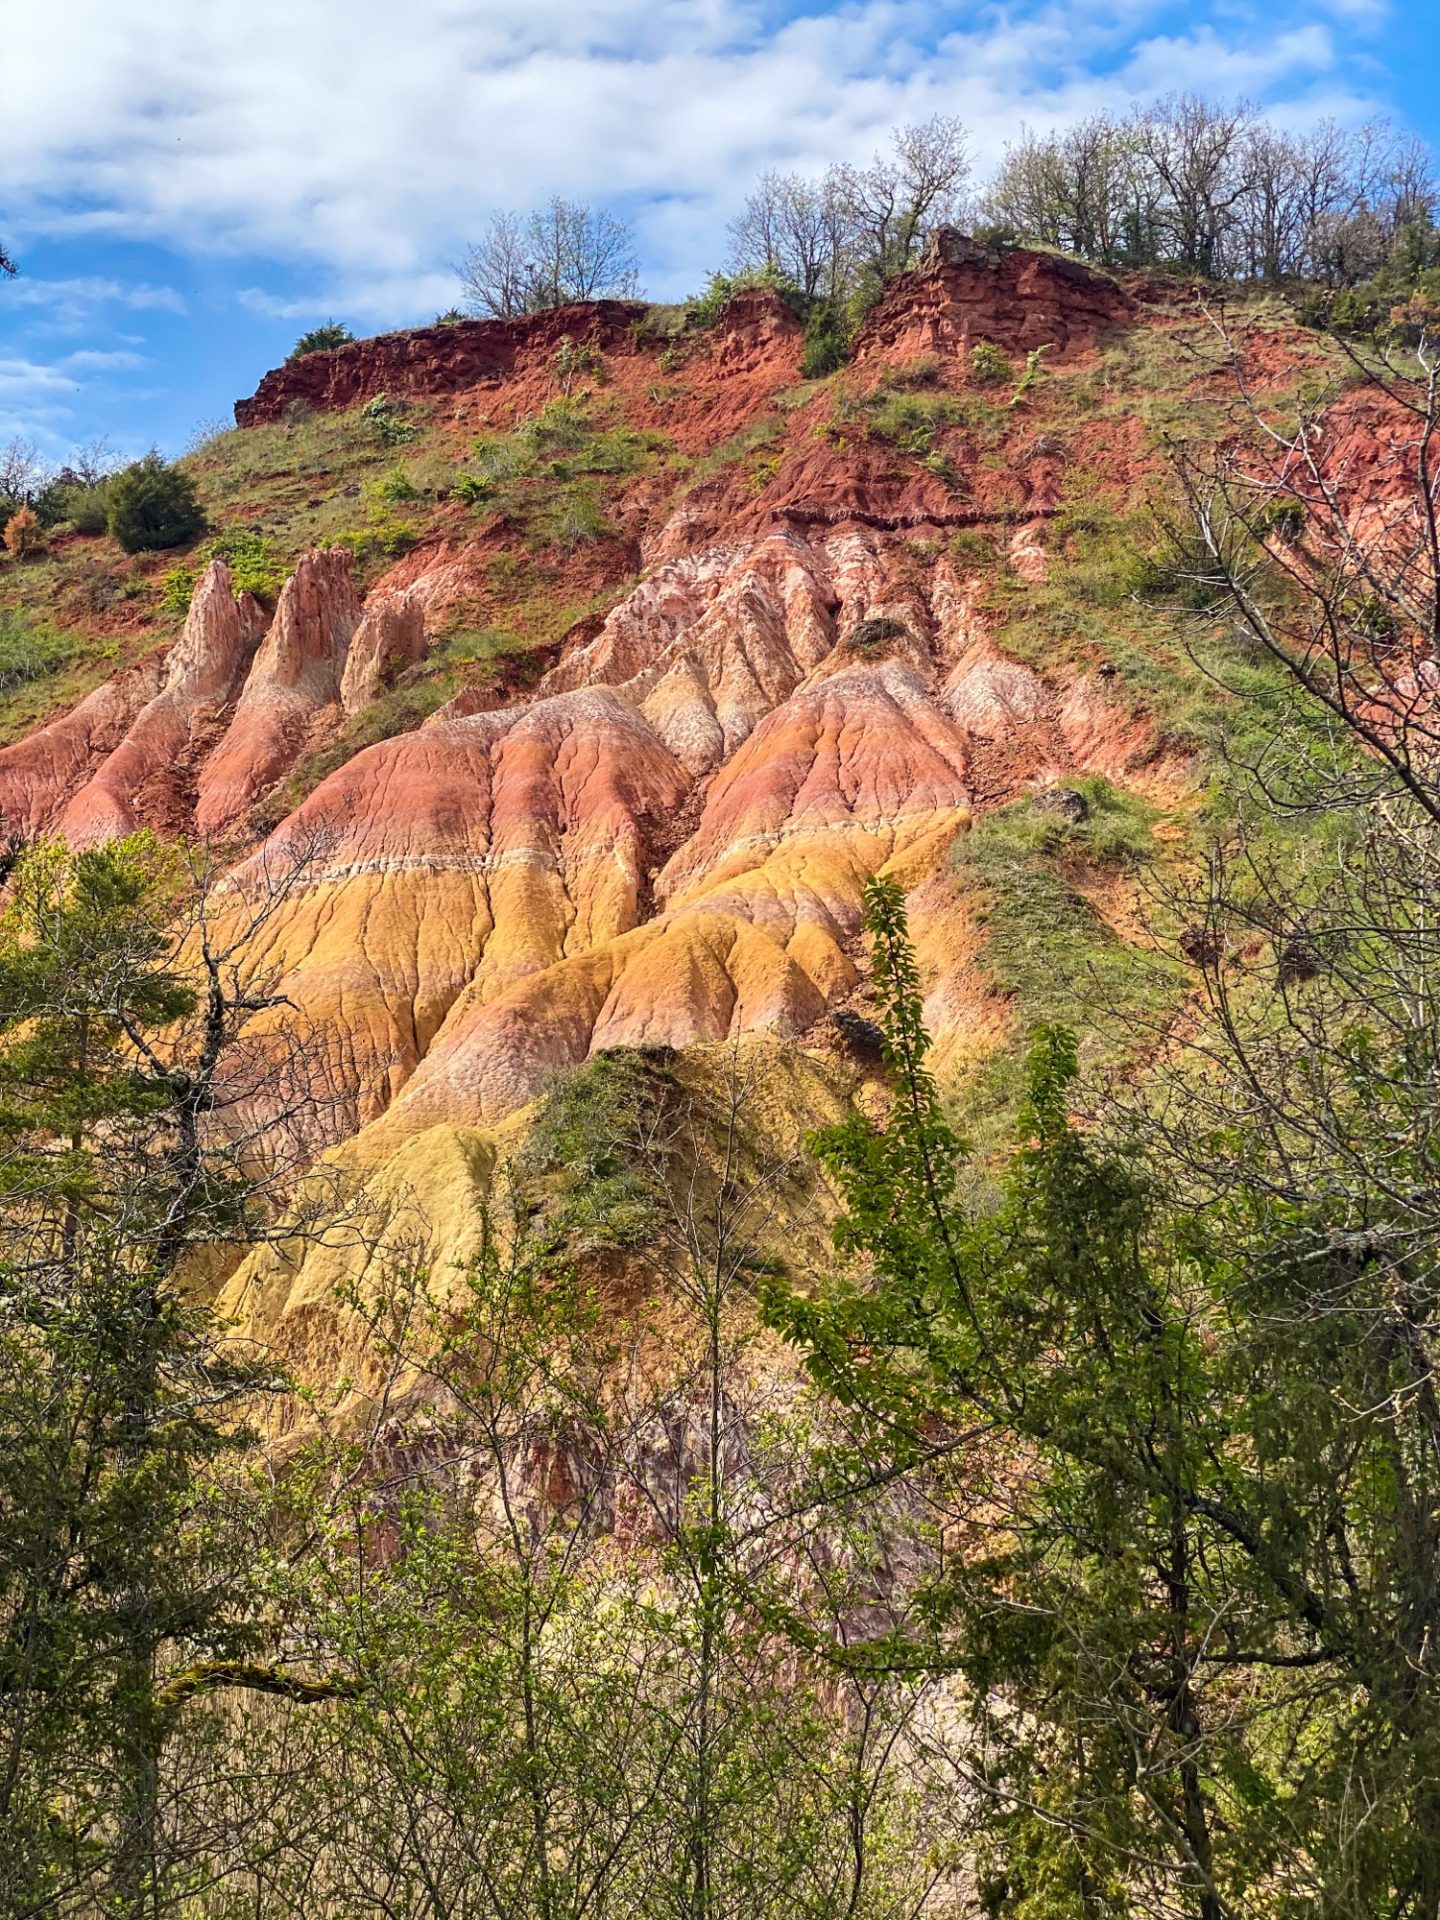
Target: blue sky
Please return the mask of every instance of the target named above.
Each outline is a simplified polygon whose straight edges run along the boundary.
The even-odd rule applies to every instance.
[[[181,451],[197,428],[218,421],[309,324],[335,316],[362,333],[429,320],[456,295],[451,265],[496,206],[528,206],[554,193],[609,201],[635,221],[648,293],[670,299],[698,287],[725,252],[725,224],[760,169],[868,157],[892,125],[942,110],[965,119],[981,172],[1022,125],[1046,126],[1177,88],[1252,98],[1288,123],[1386,113],[1432,139],[1440,138],[1440,58],[1433,0],[1136,0],[939,5],[923,0],[804,0],[406,0],[198,0],[7,0],[0,144],[0,234],[20,259],[24,277],[0,288],[0,441],[24,432],[52,458],[103,435],[118,452]]]

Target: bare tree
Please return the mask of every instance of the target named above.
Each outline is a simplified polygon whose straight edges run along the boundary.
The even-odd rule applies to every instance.
[[[467,251],[458,269],[466,305],[472,312],[503,318],[578,301],[632,297],[638,292],[638,268],[631,230],[627,222],[604,210],[554,197],[545,207],[524,215],[504,210],[494,215],[483,239]]]
[[[46,478],[46,470],[35,441],[21,435],[15,435],[0,446],[0,516],[31,502]]]
[[[924,122],[902,126],[892,136],[890,154],[877,154],[866,167],[840,166],[827,175],[827,184],[854,238],[857,272],[873,286],[880,286],[914,263],[931,228],[958,218],[961,195],[970,172],[969,146],[961,121],[938,114]]]
[[[767,171],[747,199],[743,211],[730,225],[731,245],[729,264],[734,273],[764,269],[781,275],[809,299],[842,299],[851,253],[851,232],[829,174],[817,182],[797,173]]]
[[[1170,256],[1180,264],[1208,276],[1224,268],[1223,244],[1233,211],[1248,192],[1250,179],[1245,137],[1254,119],[1254,110],[1242,102],[1228,108],[1217,107],[1194,95],[1172,95],[1133,117],[1138,151],[1164,188]]]

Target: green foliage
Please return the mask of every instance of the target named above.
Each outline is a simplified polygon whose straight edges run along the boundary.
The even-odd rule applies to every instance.
[[[1045,377],[1043,362],[1045,354],[1050,351],[1049,345],[1041,345],[1031,350],[1027,355],[1024,369],[1011,400],[1012,407],[1040,385]]]
[[[419,430],[415,423],[405,418],[408,409],[406,404],[383,393],[375,396],[361,408],[360,417],[367,431],[381,447],[391,448],[409,444],[418,437]]]
[[[1204,1045],[1197,1065],[1208,1099],[1191,1131],[1175,1084],[1157,1121],[1155,1162],[1112,1109],[1113,1132],[1074,1122],[1078,1050],[1064,1029],[1037,1031],[1013,1141],[998,1187],[980,1193],[927,1070],[919,981],[897,887],[872,881],[866,904],[894,1103],[882,1125],[857,1117],[818,1135],[815,1146],[844,1197],[836,1241],[851,1273],[818,1297],[769,1288],[771,1318],[804,1348],[811,1373],[847,1406],[857,1439],[853,1472],[935,1470],[978,1435],[968,1471],[1000,1498],[1002,1518],[926,1578],[906,1652],[964,1674],[969,1725],[985,1770],[977,1864],[987,1912],[1011,1920],[1129,1910],[1154,1886],[1193,1914],[1424,1916],[1440,1865],[1440,1833],[1429,1819],[1440,1727],[1433,1688],[1401,1679],[1417,1579],[1433,1599],[1438,1542],[1411,1529],[1415,1503],[1436,1497],[1431,1415],[1406,1434],[1396,1388],[1414,1372],[1383,1328],[1384,1260],[1356,1260],[1345,1165],[1352,1143],[1376,1138],[1379,1100],[1394,1150],[1407,1135],[1368,1019],[1332,1056],[1348,1063],[1325,1087],[1286,1080],[1271,1034]],[[1325,1136],[1340,1152],[1314,1187],[1283,1184],[1285,1154]],[[1169,1149],[1177,1120],[1185,1153],[1204,1157],[1209,1205],[1197,1208]],[[1427,1087],[1434,1063],[1433,1030],[1396,1040]],[[1434,1241],[1421,1233],[1412,1275],[1429,1293]],[[1273,1132],[1283,1110],[1298,1130]]]
[[[614,530],[595,491],[585,485],[570,485],[554,496],[539,517],[538,530],[540,539],[569,553],[613,536]]]
[[[802,378],[807,380],[823,378],[835,372],[848,363],[852,345],[852,335],[841,312],[832,303],[822,302],[813,307],[806,317],[800,369]]]
[[[1010,380],[1013,370],[1009,359],[996,344],[986,339],[980,339],[971,349],[969,360],[970,370],[974,378],[984,383],[996,383]]]
[[[1262,524],[1264,530],[1287,544],[1297,542],[1304,530],[1306,518],[1305,506],[1298,500],[1275,500],[1263,516]]]
[[[994,542],[982,529],[974,527],[961,527],[952,534],[948,543],[948,550],[953,560],[963,568],[985,569],[994,565],[997,558]]]
[[[871,437],[891,442],[916,458],[928,457],[935,449],[936,434],[959,419],[960,407],[955,397],[943,391],[928,391],[884,388],[865,401],[866,430]]]
[[[159,604],[162,612],[174,618],[184,618],[188,612],[197,579],[196,571],[192,567],[181,566],[168,570],[162,578]]]
[[[622,474],[634,471],[665,444],[659,436],[638,434],[622,426],[605,426],[582,397],[559,396],[548,402],[538,414],[508,434],[481,437],[471,448],[470,473],[458,476],[453,488],[474,504],[503,497],[508,510],[523,509],[528,503],[524,484],[539,478],[550,482],[591,474]],[[542,506],[554,506],[548,486],[539,493]]]
[[[526,1189],[543,1195],[546,1216],[558,1240],[576,1251],[639,1249],[655,1236],[661,1216],[660,1177],[665,1151],[658,1125],[675,1100],[674,1055],[668,1047],[607,1049],[582,1066],[556,1077],[536,1115],[515,1173]]]
[[[783,454],[766,455],[758,460],[747,477],[746,484],[748,491],[757,495],[764,492],[777,475],[783,462]]]
[[[345,549],[361,564],[399,558],[412,549],[420,535],[412,523],[394,519],[381,515],[362,528],[342,530],[332,537],[331,544]]]
[[[256,531],[242,526],[230,528],[215,536],[198,555],[195,566],[182,566],[169,570],[161,581],[160,609],[171,616],[183,618],[187,614],[197,580],[206,566],[214,559],[226,563],[233,593],[248,593],[265,602],[273,602],[282,588],[288,569],[268,538]]]
[[[411,505],[423,499],[423,493],[412,481],[404,468],[397,466],[385,474],[366,482],[361,490],[367,505],[373,509],[397,505]]]
[[[0,607],[0,693],[7,693],[17,688],[43,680],[57,673],[77,656],[81,645],[76,637],[60,633],[48,625],[37,623],[18,611]]]
[[[69,523],[79,534],[94,535],[106,532],[108,524],[110,481],[106,479],[92,483],[58,481],[43,489],[37,500],[37,511],[45,524]]]
[[[457,472],[450,484],[450,494],[468,505],[478,507],[484,505],[490,497],[491,482],[479,475],[463,471]]]
[[[287,359],[293,361],[314,353],[331,351],[353,342],[355,337],[349,328],[335,321],[329,321],[300,336]]]
[[[16,865],[0,927],[0,1294],[0,1729],[10,1761],[0,1788],[0,1900],[8,1913],[97,1910],[139,1917],[172,1872],[158,1818],[159,1762],[179,1718],[165,1683],[194,1656],[222,1662],[249,1654],[256,1638],[252,1547],[218,1524],[218,1470],[245,1438],[236,1414],[248,1375],[240,1360],[217,1358],[206,1316],[182,1302],[171,1281],[188,1247],[245,1231],[253,1188],[198,1132],[231,1027],[224,998],[208,1003],[183,971],[176,921],[185,893],[184,863],[145,836],[73,853],[54,845],[29,849]]]
[[[586,377],[598,379],[604,375],[604,362],[602,352],[592,344],[576,342],[566,333],[557,344],[553,357],[554,371],[565,395],[569,395],[577,381]]]
[[[220,559],[230,571],[233,592],[249,593],[265,603],[274,602],[288,573],[284,560],[266,536],[251,528],[237,526],[221,531],[204,550],[204,560]]]
[[[193,479],[183,468],[166,464],[156,451],[109,479],[106,489],[107,529],[127,553],[163,549],[183,544],[205,529],[205,516],[199,504]]]
[[[716,324],[735,295],[750,288],[764,288],[778,293],[792,302],[798,298],[798,290],[785,274],[773,268],[762,267],[732,275],[717,272],[711,275],[704,293],[685,303],[689,320],[697,327],[708,328]]]
[[[983,964],[1014,1009],[1017,1043],[1022,1051],[1040,1027],[1061,1022],[1084,1033],[1086,1062],[1118,1062],[1156,1043],[1183,991],[1183,974],[1174,965],[1127,942],[1110,926],[1079,884],[1142,869],[1155,859],[1157,845],[1150,830],[1158,816],[1143,800],[1094,775],[1068,783],[1085,816],[1070,819],[1042,794],[981,816],[954,844],[953,869],[974,897],[976,918],[984,933]],[[983,1062],[967,1095],[978,1113],[1008,1112],[1020,1093],[1019,1058],[1009,1049]]]

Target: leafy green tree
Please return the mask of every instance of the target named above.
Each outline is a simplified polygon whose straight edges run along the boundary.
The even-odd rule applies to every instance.
[[[163,549],[182,544],[204,530],[207,521],[197,498],[193,480],[182,468],[165,463],[155,451],[113,476],[105,486],[106,528],[127,553]]]
[[[1435,1433],[1428,1351],[1432,1265],[1416,1244],[1357,1235],[1324,1187],[1293,1199],[1271,1181],[1238,1181],[1201,1216],[1135,1150],[1077,1127],[1068,1111],[1076,1057],[1064,1034],[1040,1035],[1015,1152],[991,1207],[965,1206],[956,1174],[965,1156],[926,1070],[918,982],[897,888],[879,880],[867,900],[896,1101],[883,1127],[854,1118],[818,1143],[846,1201],[839,1242],[868,1278],[812,1300],[776,1293],[774,1313],[860,1424],[859,1472],[971,1456],[962,1486],[991,1516],[969,1547],[926,1581],[922,1609],[935,1631],[903,1654],[961,1671],[970,1691],[977,1741],[971,1773],[988,1912],[1031,1919],[1113,1913],[1428,1915],[1440,1883],[1440,1832],[1433,1811],[1440,1719],[1429,1675],[1437,1598]],[[1213,1150],[1256,1170],[1264,1142],[1235,1120]],[[1357,1087],[1377,1065],[1358,1032],[1353,1059]]]
[[[262,1383],[244,1363],[217,1350],[209,1317],[187,1301],[179,1279],[196,1249],[261,1231],[265,1201],[241,1139],[225,1139],[226,1077],[239,1025],[269,997],[235,984],[236,949],[218,938],[182,857],[140,837],[75,853],[43,845],[20,858],[0,925],[0,1904],[8,1915],[103,1912],[153,1917],[175,1898],[187,1851],[176,1835],[182,1811],[167,1795],[165,1753],[195,1701],[222,1688],[253,1687],[303,1698],[327,1692],[264,1660],[263,1586],[251,1538],[225,1519],[245,1397]]]

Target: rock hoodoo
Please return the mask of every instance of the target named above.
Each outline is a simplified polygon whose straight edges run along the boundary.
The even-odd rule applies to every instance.
[[[327,707],[337,703],[349,644],[360,619],[360,604],[351,581],[349,554],[336,548],[306,553],[282,591],[273,623],[258,652],[223,740],[200,774],[194,823],[202,834],[228,828],[292,762],[303,745],[309,723]]]

